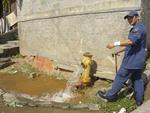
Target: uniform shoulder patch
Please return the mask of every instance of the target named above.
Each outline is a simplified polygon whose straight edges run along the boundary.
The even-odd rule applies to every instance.
[[[131,31],[134,33],[138,32],[139,30],[139,28],[135,28]]]

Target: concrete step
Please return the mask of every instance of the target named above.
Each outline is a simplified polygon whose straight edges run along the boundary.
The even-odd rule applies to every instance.
[[[19,53],[19,49],[18,42],[16,41],[12,41],[14,42],[9,42],[6,44],[1,44],[0,47],[0,58],[5,57],[10,57],[18,54]]]
[[[7,33],[0,35],[0,58],[5,57],[10,57],[15,55],[19,53],[19,48],[18,44],[19,40],[18,42],[17,37],[18,37],[17,34],[18,36],[17,29],[15,29]]]
[[[12,62],[11,58],[7,57],[9,58],[0,58],[0,69],[6,68],[7,67],[11,65],[12,64],[14,63]]]
[[[15,45],[19,45],[19,41],[17,40],[13,40],[11,41],[7,41],[8,44]]]
[[[18,44],[13,42],[12,43],[0,44],[0,49],[8,49],[14,47],[18,47]]]
[[[11,58],[9,57],[5,58],[0,58],[0,63],[3,63],[11,61]]]
[[[19,39],[18,38],[18,31],[19,30],[15,29],[13,30],[12,30],[4,34],[0,35],[0,44],[4,44],[8,42],[6,41],[11,41]]]

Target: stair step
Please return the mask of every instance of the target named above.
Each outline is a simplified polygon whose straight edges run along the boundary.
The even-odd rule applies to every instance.
[[[12,41],[7,41],[8,44],[17,45],[19,44],[19,41],[18,40],[14,40]]]
[[[19,53],[19,46],[17,45],[12,44],[8,43],[9,44],[4,44],[0,45],[0,58],[4,57],[8,57],[16,55]]]
[[[18,42],[16,41],[7,41],[9,42],[5,44],[1,44],[0,46],[0,49],[6,49],[14,47],[18,47]]]
[[[11,60],[7,62],[0,62],[0,69],[6,68],[7,67],[13,64],[15,62],[12,62]]]
[[[19,30],[15,29],[13,30],[12,30],[4,34],[0,35],[0,44],[4,44],[8,42],[6,41],[17,40],[18,36],[18,31]]]
[[[0,34],[0,69],[5,67],[11,64],[12,62],[10,58],[8,58],[16,55],[19,53],[19,48],[18,43],[19,45],[18,36],[18,29],[14,29],[6,33],[2,34]]]
[[[4,63],[12,61],[11,60],[11,58],[7,57],[9,58],[0,58],[0,63]]]

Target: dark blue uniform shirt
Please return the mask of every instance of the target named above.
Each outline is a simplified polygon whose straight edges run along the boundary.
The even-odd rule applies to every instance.
[[[143,23],[142,22],[138,22],[137,24],[132,27],[130,31],[128,37],[133,43],[133,44],[126,47],[125,54],[122,62],[122,66],[127,69],[143,69],[145,65],[146,57],[147,53],[146,44],[147,36],[146,29]]]

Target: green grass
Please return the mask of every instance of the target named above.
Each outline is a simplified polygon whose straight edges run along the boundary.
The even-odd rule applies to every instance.
[[[113,102],[105,102],[101,100],[96,97],[89,97],[91,96],[87,97],[89,98],[85,97],[81,100],[83,104],[84,103],[90,103],[99,105],[100,109],[104,112],[102,113],[111,113],[115,112],[118,113],[121,108],[126,108],[127,112],[128,113],[129,113],[133,110],[134,110],[136,106],[135,107],[135,103],[134,99],[130,99],[126,97],[124,97],[123,93],[120,93],[118,98],[117,101]]]
[[[19,72],[20,71],[24,73],[29,74],[34,72],[38,73],[39,71],[34,68],[29,64],[28,63],[24,63],[24,64],[17,68]]]
[[[134,100],[130,100],[127,98],[121,98],[123,99],[119,99],[115,102],[110,102],[106,103],[106,104],[103,108],[105,112],[106,113],[110,113],[117,112],[122,108],[126,108],[128,113],[129,113],[135,108],[134,104]]]

